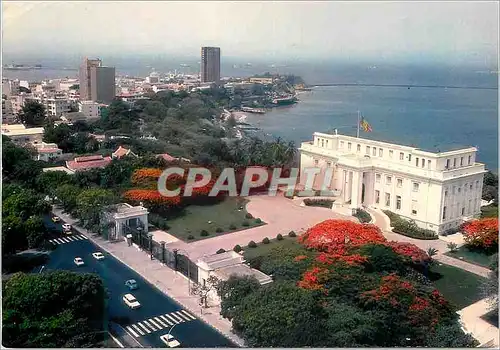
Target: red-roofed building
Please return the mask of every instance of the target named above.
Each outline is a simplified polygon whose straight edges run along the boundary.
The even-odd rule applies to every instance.
[[[190,160],[186,158],[180,157],[175,157],[167,153],[163,153],[165,154],[158,154],[157,157],[160,158],[160,157],[164,159],[164,160],[168,162],[177,161],[181,160],[185,162],[190,162]]]
[[[78,157],[71,161],[66,161],[66,167],[73,171],[83,171],[95,168],[103,168],[109,164],[112,160],[111,157],[104,157],[101,155],[95,155],[91,156]]]
[[[119,146],[119,147],[116,151],[112,153],[112,158],[115,159],[120,159],[123,157],[128,156],[132,156],[138,158],[138,156],[129,149]]]
[[[36,160],[40,160],[48,162],[60,158],[63,153],[63,151],[54,143],[48,143],[42,142],[38,144],[34,144],[37,153],[35,157]]]

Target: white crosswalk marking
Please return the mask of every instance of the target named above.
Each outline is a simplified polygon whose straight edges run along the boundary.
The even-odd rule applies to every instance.
[[[84,240],[89,240],[87,239],[89,238],[84,235],[76,235],[74,236],[69,236],[56,238],[49,240],[50,243],[57,244],[62,244],[79,241]]]
[[[195,317],[186,311],[184,310],[179,311],[186,315],[193,320],[196,320],[196,317]]]
[[[180,323],[184,322],[184,319],[180,318],[179,316],[174,313],[176,312],[172,312],[170,315],[179,321],[177,322]]]
[[[175,324],[181,323],[179,322],[174,318],[170,315],[169,314],[165,314],[166,318],[167,317],[175,323],[177,323]]]
[[[138,337],[139,337],[139,333],[138,335],[130,326],[127,326],[126,329],[131,333],[132,333],[133,336]]]
[[[166,321],[164,322],[167,322],[170,326],[174,325],[174,323],[168,319],[163,315],[160,315],[162,316],[158,316],[162,319]]]
[[[80,236],[84,239],[88,239],[89,238],[84,235],[82,235]]]
[[[154,320],[160,324],[164,327],[168,327],[168,325],[163,322],[159,317],[154,317]]]
[[[54,240],[58,243],[56,244],[62,244],[65,242],[61,240],[63,239],[56,239]]]
[[[52,239],[48,241],[51,243],[55,242],[55,239]]]
[[[145,321],[141,321],[143,322],[154,331],[158,330],[149,322],[151,320],[143,320]]]
[[[144,325],[140,322],[136,323],[143,328],[148,334],[152,332]]]
[[[154,326],[160,330],[163,328],[163,327],[156,322],[152,319],[147,320],[152,323]]]
[[[83,240],[83,238],[79,235],[78,235],[74,237],[76,240]]]
[[[74,240],[73,237],[66,237],[67,240],[72,241]]]
[[[141,335],[145,335],[145,334],[142,330],[142,329],[138,327],[138,326],[134,324],[134,325],[131,326],[134,327]]]
[[[61,238],[61,240],[65,243],[70,243],[68,242],[70,241],[65,238]]]
[[[190,321],[190,319],[184,315],[179,311],[178,311],[174,313],[176,316],[180,317],[183,322],[186,321]]]

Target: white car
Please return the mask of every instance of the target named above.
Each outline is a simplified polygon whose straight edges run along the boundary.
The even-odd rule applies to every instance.
[[[77,266],[81,266],[85,265],[85,264],[82,258],[78,257],[76,257],[74,258],[74,262]]]
[[[63,224],[62,226],[63,232],[65,232],[67,234],[71,234],[72,232],[72,226],[69,224]]]
[[[106,257],[100,252],[94,252],[96,253],[92,253],[92,256],[97,260],[102,260]]]
[[[167,334],[160,336],[160,338],[168,347],[173,348],[178,347],[181,345],[180,342],[175,339],[171,334]]]
[[[127,306],[133,309],[139,308],[141,306],[140,304],[135,297],[131,294],[127,294],[123,296],[123,300]]]

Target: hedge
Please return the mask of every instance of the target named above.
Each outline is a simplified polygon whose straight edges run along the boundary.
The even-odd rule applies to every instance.
[[[200,235],[200,236],[205,237],[209,235],[208,231],[204,230],[201,230]]]
[[[307,198],[303,201],[306,206],[312,206],[317,207],[332,208],[332,206],[334,202],[333,200],[325,199],[311,199]]]
[[[284,239],[282,235],[280,234],[279,233],[276,237],[277,240],[283,240]]]
[[[270,242],[269,238],[265,237],[262,241],[263,244],[269,244]]]
[[[416,224],[414,220],[407,220],[402,218],[398,215],[390,211],[383,211],[389,218],[391,222],[391,226],[393,227],[393,232],[396,233],[413,238],[425,240],[431,240],[438,239],[438,235],[434,231],[426,229],[421,228]]]
[[[250,241],[248,244],[248,247],[251,248],[256,248],[257,246],[257,245],[254,241]]]
[[[232,249],[236,252],[239,253],[242,249],[240,245],[234,245],[236,246]]]
[[[227,251],[224,250],[226,249],[220,248],[221,249],[217,250],[216,254],[221,254]]]
[[[367,223],[371,222],[372,219],[370,214],[366,211],[362,209],[357,209],[355,214],[353,215],[357,218],[358,218],[361,223]]]

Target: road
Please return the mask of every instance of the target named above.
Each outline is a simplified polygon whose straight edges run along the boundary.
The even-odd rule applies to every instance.
[[[110,293],[107,312],[107,321],[121,319],[120,324],[132,338],[136,339],[143,347],[166,347],[159,337],[168,333],[172,326],[176,325],[170,333],[180,342],[182,347],[236,347],[229,340],[185,310],[178,304],[146,281],[138,274],[96,246],[83,235],[75,231],[73,234],[68,236],[61,234],[52,241],[57,247],[50,254],[50,259],[43,269],[42,273],[52,270],[65,270],[86,273],[95,273],[99,275]],[[123,295],[127,293],[133,294],[142,306],[134,310],[129,309],[122,300]],[[139,289],[130,292],[124,283],[130,279],[136,279]],[[54,225],[48,216],[44,221],[48,226],[62,231],[60,223]],[[91,254],[100,251],[105,255],[105,260],[97,261]],[[79,267],[75,265],[73,261],[76,256],[84,259],[85,265]]]

